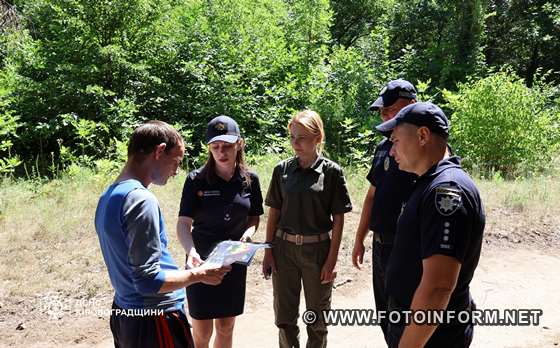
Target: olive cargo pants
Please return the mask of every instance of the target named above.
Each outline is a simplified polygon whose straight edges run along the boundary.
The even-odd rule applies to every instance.
[[[330,246],[330,240],[319,242],[299,245],[276,237],[274,247],[272,251],[276,262],[277,272],[273,274],[273,282],[275,323],[279,330],[279,346],[283,348],[299,347],[299,329],[297,325],[298,320],[301,288],[303,284],[306,307],[310,310],[314,310],[317,315],[317,321],[313,324],[307,326],[308,341],[307,348],[326,347],[327,343],[327,328],[323,321],[321,311],[331,307],[332,283],[321,284],[320,275],[322,267],[328,255]]]

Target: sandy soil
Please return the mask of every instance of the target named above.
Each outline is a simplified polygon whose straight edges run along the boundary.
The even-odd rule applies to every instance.
[[[507,308],[542,309],[544,313],[538,326],[527,326],[477,327],[472,347],[508,347],[512,348],[555,347],[560,344],[560,267],[560,256],[555,255],[555,248],[541,251],[523,248],[517,243],[510,247],[487,241],[472,287],[472,292],[479,308],[490,308],[503,309]],[[0,347],[87,347],[92,348],[113,347],[107,317],[102,313],[85,315],[63,307],[62,311],[51,313],[46,317],[38,299],[26,299],[16,303],[1,303],[0,329]],[[254,265],[249,273],[246,312],[238,319],[233,347],[275,347],[277,334],[273,321],[271,282],[262,279],[258,271],[258,265]],[[373,308],[373,297],[371,287],[371,265],[366,258],[365,270],[358,271],[343,262],[337,283],[344,283],[335,289],[333,297],[333,308]],[[384,342],[379,327],[338,326],[329,328],[329,345],[333,347],[384,347]],[[108,293],[95,299],[94,304],[98,307],[108,306],[111,299]],[[349,258],[349,250],[342,250],[342,258]],[[305,341],[306,334],[302,323],[302,341]],[[300,308],[305,308],[303,302]]]
[[[560,292],[560,258],[542,253],[524,250],[506,249],[484,254],[472,285],[472,291],[479,308],[539,308],[544,310],[540,326],[524,327],[477,327],[472,347],[553,347],[560,343],[560,297],[551,295]],[[251,305],[246,314],[239,319],[237,332],[247,332],[246,336],[236,335],[235,347],[271,347],[276,341],[276,330],[272,323],[273,313],[270,303],[256,309]],[[332,308],[373,308],[373,297],[370,282],[370,273],[369,269],[358,275],[354,275],[353,281],[335,289]],[[329,339],[330,345],[336,347],[383,347],[384,343],[380,329],[376,327],[339,326],[330,328]],[[251,293],[251,298],[270,301],[270,292],[262,294]],[[305,332],[301,336],[305,340]]]

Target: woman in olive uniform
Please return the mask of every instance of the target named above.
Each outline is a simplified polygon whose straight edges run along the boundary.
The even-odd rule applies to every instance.
[[[259,216],[263,214],[261,189],[257,175],[249,171],[244,160],[244,143],[237,123],[228,116],[219,116],[208,122],[207,135],[207,142],[209,146],[209,157],[207,163],[201,168],[189,173],[184,185],[181,201],[177,229],[178,237],[187,254],[187,267],[197,266],[203,262],[216,244],[221,241],[228,240],[249,241],[259,225]],[[235,317],[243,313],[245,299],[246,267],[235,264],[219,286],[199,284],[186,288],[189,311],[193,319],[193,333],[195,346],[199,348],[208,347],[215,326],[216,332],[214,347],[231,347]]]
[[[331,303],[332,283],[336,276],[335,270],[344,222],[344,214],[351,211],[351,203],[342,171],[339,165],[321,155],[321,150],[324,139],[323,123],[319,115],[313,111],[307,110],[296,114],[289,123],[288,127],[295,156],[279,163],[274,169],[265,204],[270,207],[267,226],[267,242],[273,242],[274,246],[272,250],[266,249],[263,264],[263,271],[266,277],[272,272],[273,280],[275,321],[279,331],[279,343],[281,347],[299,347],[299,330],[297,325],[298,311],[302,282],[307,309],[315,311],[318,315],[318,321],[307,326],[308,340],[307,347],[325,347],[327,342],[327,329],[320,314],[321,310],[329,309]]]

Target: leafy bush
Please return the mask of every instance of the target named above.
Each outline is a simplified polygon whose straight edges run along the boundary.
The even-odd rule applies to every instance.
[[[246,0],[207,1],[203,0],[13,0],[21,19],[20,25],[14,28],[3,27],[0,39],[0,172],[18,174],[57,175],[73,164],[114,170],[100,159],[115,159],[122,163],[122,144],[136,125],[149,119],[159,119],[177,126],[188,140],[187,165],[195,166],[205,159],[204,131],[207,121],[218,114],[228,114],[239,122],[247,142],[247,152],[252,155],[287,152],[286,123],[296,110],[312,107],[323,116],[327,135],[326,153],[344,165],[368,163],[378,134],[371,127],[380,120],[369,113],[368,106],[384,83],[398,77],[426,83],[417,83],[422,96],[440,104],[442,87],[456,90],[456,81],[465,81],[465,76],[484,76],[487,63],[509,60],[510,41],[500,39],[506,32],[525,49],[515,49],[529,65],[531,84],[539,66],[556,67],[554,55],[543,55],[557,46],[557,28],[549,25],[557,22],[558,6],[533,4],[531,14],[517,13],[518,4],[505,11],[489,12],[496,3],[477,0],[444,2],[424,1]],[[489,154],[481,166],[510,173],[536,170],[538,161],[547,159],[557,139],[554,128],[558,111],[546,103],[544,95],[551,89],[538,81],[533,91],[522,90],[517,78],[510,81],[517,94],[526,95],[538,120],[531,119],[532,135],[523,141],[512,144],[506,167]],[[524,19],[539,18],[539,25],[518,31],[505,31],[494,25],[489,33],[498,34],[499,44],[484,47],[485,37],[486,18],[517,18],[514,28],[523,28]],[[466,156],[466,163],[477,163],[478,134],[468,132],[470,120],[457,129],[457,145]],[[472,117],[467,91],[484,88],[468,81],[457,95],[467,97],[449,101],[448,107],[467,118]],[[509,91],[496,95],[483,108],[491,111],[494,104],[506,109],[511,106]],[[560,75],[551,73],[548,80],[553,82]],[[524,97],[515,97],[518,102],[525,103]],[[491,52],[497,52],[501,57],[492,57]]]
[[[560,115],[558,107],[550,104],[546,85],[537,83],[532,88],[528,88],[521,79],[511,72],[503,71],[491,75],[481,80],[460,84],[457,95],[446,91],[445,96],[453,113],[451,117],[451,137],[454,148],[459,155],[463,157],[466,166],[478,170],[484,175],[490,175],[494,172],[500,172],[507,177],[527,174],[546,168],[558,148]]]
[[[19,121],[19,117],[11,110],[10,106],[13,100],[10,96],[10,88],[11,80],[13,77],[13,71],[9,69],[0,69],[0,176],[12,174],[21,163],[20,157],[16,154],[12,153],[13,142],[17,137],[17,131],[21,124]]]
[[[373,130],[374,115],[369,111],[369,106],[372,100],[376,95],[380,84],[375,79],[374,71],[358,49],[337,47],[329,57],[329,64],[321,66],[315,71],[315,76],[310,95],[310,107],[318,112],[323,118],[327,136],[326,143],[326,151],[332,158],[345,164],[349,164],[357,160],[361,165],[363,161],[370,162],[375,140]]]
[[[28,31],[18,46],[8,52],[8,57],[18,69],[18,79],[12,108],[21,116],[23,137],[14,143],[14,148],[27,163],[35,163],[38,171],[51,174],[58,171],[58,167],[67,165],[77,158],[83,163],[92,164],[92,160],[106,155],[113,138],[122,140],[131,127],[145,118],[138,115],[143,102],[139,98],[157,77],[150,75],[146,62],[160,51],[159,28],[169,7],[169,1],[135,0],[128,1],[44,0],[34,0],[23,3],[21,9]]]
[[[192,138],[195,145],[194,152],[206,151],[198,145],[203,140],[206,123],[213,117],[223,113],[232,117],[238,121],[246,139],[249,152],[263,153],[272,148],[277,148],[278,140],[284,138],[288,119],[294,111],[306,106],[311,70],[324,59],[328,41],[330,13],[327,0],[306,1],[302,0],[286,2],[275,0],[228,0],[224,1],[192,1],[176,9],[178,27],[174,29],[176,54],[170,61],[168,69],[162,72],[161,86],[165,93],[161,105],[163,109],[174,114],[173,121],[182,123],[194,130]]]
[[[431,78],[439,86],[447,88],[454,88],[457,82],[464,81],[466,76],[477,74],[483,64],[484,58],[481,54],[481,38],[483,33],[485,14],[485,2],[478,0],[450,1],[436,1],[411,0],[407,1],[395,1],[391,19],[388,26],[391,43],[391,57],[398,61],[398,71],[415,80],[427,80]]]
[[[296,0],[288,2],[277,0],[176,1],[172,0],[28,0],[20,7],[28,31],[22,30],[23,44],[13,46],[5,55],[17,68],[18,77],[11,109],[21,117],[23,137],[14,142],[13,149],[39,172],[54,174],[74,162],[93,166],[96,160],[112,152],[114,141],[125,141],[131,129],[143,120],[156,119],[179,125],[190,132],[189,160],[197,163],[207,120],[219,114],[228,114],[238,121],[248,141],[249,151],[262,153],[277,147],[278,139],[284,138],[286,123],[293,111],[304,107],[308,98],[311,72],[325,57],[330,39],[329,27],[332,15],[328,0]]]
[[[194,154],[206,150],[199,145],[203,139],[206,123],[212,118],[220,114],[226,114],[237,120],[252,151],[262,151],[271,141],[270,137],[284,130],[296,92],[289,89],[288,79],[299,80],[291,72],[298,67],[298,61],[289,54],[289,45],[286,39],[286,29],[282,24],[288,20],[288,10],[283,2],[272,0],[255,2],[249,0],[231,1],[191,1],[175,9],[174,14],[177,24],[170,39],[173,44],[173,53],[163,65],[152,64],[152,68],[159,68],[160,81],[154,89],[159,91],[159,103],[146,106],[150,113],[160,114],[164,120],[183,124],[185,129],[190,129],[192,142],[195,146],[190,151],[189,161],[199,162]]]

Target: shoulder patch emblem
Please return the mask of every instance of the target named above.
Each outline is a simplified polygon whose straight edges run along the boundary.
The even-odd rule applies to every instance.
[[[390,162],[390,160],[389,156],[386,156],[384,162],[384,170],[387,171],[389,170]]]
[[[454,188],[446,187],[436,187],[435,204],[436,208],[439,213],[444,216],[449,216],[456,212],[462,205],[462,200],[461,196],[460,191]]]

